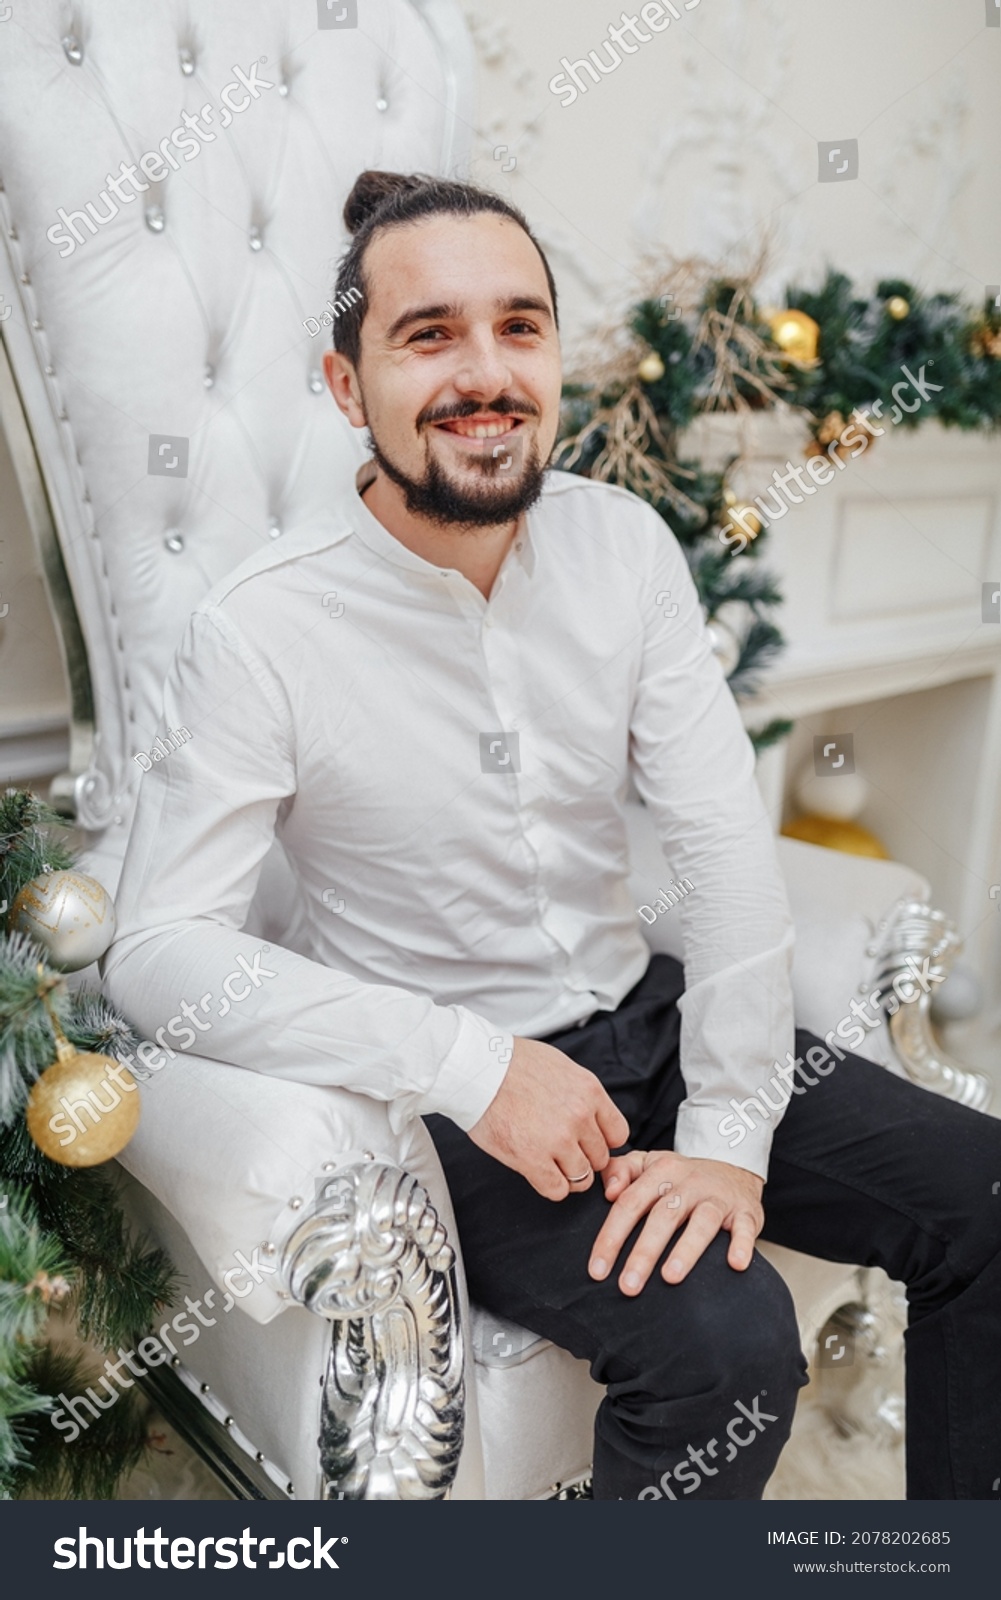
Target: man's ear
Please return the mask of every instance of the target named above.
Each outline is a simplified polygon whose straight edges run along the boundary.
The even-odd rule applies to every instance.
[[[329,349],[323,355],[323,368],[326,381],[336,403],[351,425],[357,429],[367,425],[356,368],[346,355]]]

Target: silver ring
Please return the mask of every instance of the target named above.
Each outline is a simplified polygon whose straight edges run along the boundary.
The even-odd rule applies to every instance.
[[[585,1181],[593,1175],[593,1169],[589,1167],[584,1175],[567,1180],[571,1185]]]

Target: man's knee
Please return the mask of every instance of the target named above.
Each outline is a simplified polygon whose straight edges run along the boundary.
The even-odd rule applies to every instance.
[[[735,1271],[725,1262],[730,1236],[721,1234],[681,1285],[660,1284],[656,1291],[660,1308],[646,1329],[643,1385],[651,1392],[672,1398],[680,1392],[704,1396],[714,1394],[730,1402],[747,1399],[766,1389],[783,1404],[805,1382],[805,1367],[792,1297],[781,1275],[758,1253],[745,1273]]]

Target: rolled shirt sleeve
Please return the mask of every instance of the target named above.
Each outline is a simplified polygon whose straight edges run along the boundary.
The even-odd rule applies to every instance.
[[[651,812],[670,872],[689,889],[679,903],[685,951],[686,990],[681,1000],[681,1065],[687,1093],[678,1115],[675,1147],[681,1154],[729,1162],[765,1177],[772,1137],[789,1097],[785,1089],[781,1110],[741,1118],[733,1109],[768,1083],[795,1044],[791,976],[794,931],[770,824],[756,781],[754,753],[704,624],[697,593],[679,544],[661,523],[656,540],[643,662],[632,711],[630,748],[634,782]]]
[[[366,982],[242,931],[280,815],[296,795],[295,719],[278,675],[224,612],[206,603],[190,620],[165,685],[161,736],[170,752],[144,773],[117,899],[118,930],[100,968],[108,997],[170,1058],[185,1049],[276,1076],[313,1084],[342,1086],[390,1103],[396,1126],[410,1116],[442,1111],[467,1130],[478,1121],[496,1094],[510,1058],[511,1035],[463,1005],[439,1005],[402,987]]]

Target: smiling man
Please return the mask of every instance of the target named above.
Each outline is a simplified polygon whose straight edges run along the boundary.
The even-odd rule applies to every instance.
[[[908,1285],[908,1493],[915,1498],[990,1498],[1001,1422],[1001,1209],[988,1198],[1001,1161],[998,1125],[850,1056],[807,1072],[821,1043],[794,1029],[789,976],[793,930],[747,737],[711,646],[682,550],[656,513],[628,492],[546,469],[557,435],[561,382],[555,283],[523,216],[496,196],[457,182],[366,172],[344,208],[352,238],[335,292],[362,291],[335,322],[327,383],[350,425],[368,431],[371,458],[339,507],[219,583],[193,615],[165,689],[165,719],[193,733],[144,783],[119,896],[119,935],[103,965],[112,997],[149,1032],[254,939],[241,931],[275,832],[298,868],[305,931],[296,948],[268,951],[269,981],[214,1023],[202,1050],[258,1071],[348,1088],[393,1104],[395,1117],[426,1116],[450,1182],[473,1299],[586,1359],[607,1391],[594,1431],[596,1498],[759,1498],[787,1436],[805,1368],[787,1288],[753,1247],[758,1236],[834,1260],[878,1264]],[[649,954],[629,898],[624,804],[631,779],[650,809],[671,873],[693,886],[680,904],[686,965]],[[783,1060],[787,1107],[767,1115],[756,1098]],[[753,1099],[760,1112],[736,1147],[720,1128]],[[320,604],[337,591],[336,624]]]

